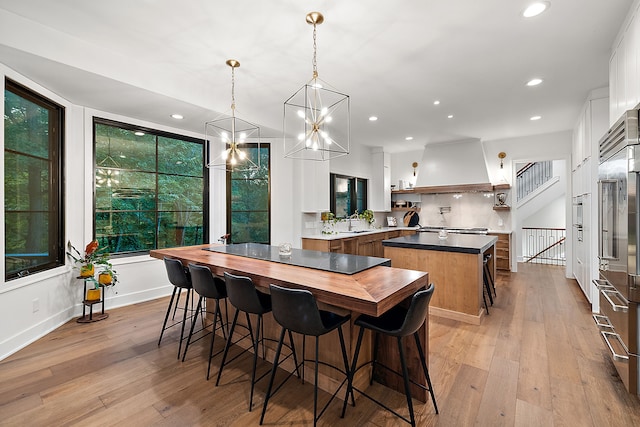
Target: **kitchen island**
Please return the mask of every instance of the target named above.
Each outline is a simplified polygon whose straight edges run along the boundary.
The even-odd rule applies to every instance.
[[[345,340],[349,357],[353,357],[358,328],[353,325],[355,318],[361,313],[378,316],[406,300],[418,290],[429,285],[429,276],[425,272],[382,266],[389,262],[385,259],[364,257],[315,251],[293,251],[292,258],[304,255],[304,262],[317,263],[319,268],[310,268],[294,264],[301,259],[271,261],[272,254],[266,255],[255,250],[268,245],[208,245],[152,250],[150,256],[160,259],[166,256],[180,259],[185,266],[190,262],[208,266],[215,275],[222,276],[226,272],[250,277],[260,290],[268,293],[270,284],[310,290],[316,298],[321,309],[327,309],[340,314],[350,313],[352,317],[349,327],[344,328]],[[332,334],[322,338],[321,359],[338,366],[342,363],[341,355],[334,350],[339,347],[337,335]],[[334,371],[321,366],[319,387],[332,393],[340,381]],[[350,265],[366,265],[370,267],[351,274],[345,274],[332,271],[331,262],[324,262],[331,259]],[[375,374],[376,379],[384,384],[397,390],[404,391],[402,381],[385,373]],[[385,362],[399,370],[396,347],[387,350],[381,342],[380,360],[389,357]],[[280,329],[270,314],[264,317],[265,337],[278,337]],[[409,365],[410,374],[426,385],[417,357]],[[367,388],[371,370],[363,369],[362,374],[355,378],[356,386]],[[428,318],[420,331],[425,354],[428,361]],[[371,339],[367,336],[360,358],[361,362],[371,357],[372,346]],[[420,388],[412,387],[412,395],[422,401],[426,401],[428,393]],[[276,347],[267,345],[267,359],[272,361]],[[415,345],[408,340],[405,344],[408,351],[415,352]],[[313,346],[307,346],[307,358],[312,358]],[[292,370],[294,366],[285,364],[283,368]],[[302,349],[301,338],[295,345]]]
[[[482,318],[485,313],[483,301],[483,258],[487,253],[492,255],[489,265],[490,270],[495,278],[495,244],[497,240],[495,236],[449,233],[446,239],[439,238],[438,233],[422,232],[414,235],[385,240],[382,242],[384,249],[384,257],[391,259],[391,267],[423,271],[428,271],[430,282],[435,284],[436,288],[430,304],[430,313],[439,316],[474,324],[480,324]]]

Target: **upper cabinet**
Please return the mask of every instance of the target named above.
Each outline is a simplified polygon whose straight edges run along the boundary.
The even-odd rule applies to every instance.
[[[328,211],[330,206],[330,161],[299,161],[301,164],[301,182],[303,190],[302,193],[302,212],[315,212]]]
[[[624,112],[635,107],[640,101],[640,64],[638,60],[640,55],[640,20],[637,7],[637,2],[620,31],[613,47],[609,63],[609,125],[615,123]]]
[[[372,153],[372,172],[369,190],[369,195],[368,208],[373,211],[380,212],[389,212],[391,209],[391,181],[390,158],[390,154],[380,151]]]

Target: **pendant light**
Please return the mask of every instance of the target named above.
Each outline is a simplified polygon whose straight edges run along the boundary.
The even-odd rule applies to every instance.
[[[207,167],[232,172],[255,171],[260,169],[260,128],[254,124],[236,117],[235,92],[235,69],[241,65],[237,60],[230,59],[225,62],[231,69],[231,96],[232,100],[230,116],[227,116],[209,121],[205,123],[205,141],[208,146],[206,151],[209,155],[218,148],[217,153],[220,153],[213,161],[207,162]],[[248,148],[249,141],[253,146]]]
[[[339,92],[318,77],[316,32],[318,26],[325,20],[320,12],[312,12],[306,15],[306,22],[313,26],[313,74],[311,80],[291,96],[284,104],[284,141],[285,157],[289,158],[320,161],[328,160],[349,154],[350,144],[350,103],[349,96]]]

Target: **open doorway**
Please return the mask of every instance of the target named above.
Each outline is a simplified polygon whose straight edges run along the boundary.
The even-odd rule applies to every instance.
[[[514,203],[513,216],[512,220],[514,225],[516,257],[512,265],[512,271],[517,271],[517,262],[538,263],[566,266],[570,246],[567,239],[573,235],[572,230],[567,230],[568,182],[567,162],[563,160],[546,160],[533,162],[519,161],[515,162],[513,194]]]

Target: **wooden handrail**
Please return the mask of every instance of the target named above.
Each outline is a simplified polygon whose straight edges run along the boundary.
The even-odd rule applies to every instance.
[[[556,242],[539,252],[535,255],[524,262],[527,263],[536,258],[545,252],[558,245],[564,242],[565,241],[565,237],[563,237],[558,241]]]

